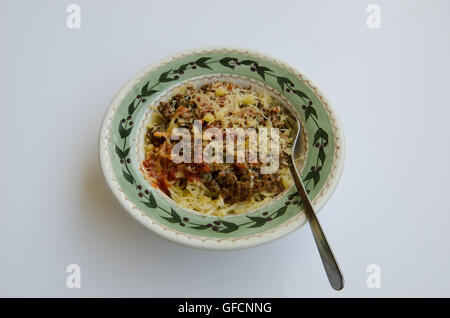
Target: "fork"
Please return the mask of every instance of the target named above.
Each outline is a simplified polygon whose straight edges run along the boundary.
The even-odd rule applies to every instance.
[[[299,158],[301,149],[301,144],[299,138],[301,130],[300,121],[296,113],[292,111],[288,106],[282,105],[288,115],[288,121],[296,136],[292,148],[293,150],[288,163],[290,171],[304,207],[304,212],[308,221],[314,238],[328,279],[333,289],[340,290],[344,287],[344,277],[338,265],[335,257],[323,231],[302,181],[298,170],[295,163],[296,158]]]

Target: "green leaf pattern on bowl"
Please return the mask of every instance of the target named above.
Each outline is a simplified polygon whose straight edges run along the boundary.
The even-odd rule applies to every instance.
[[[222,218],[201,215],[176,206],[160,195],[144,178],[140,170],[134,141],[136,137],[137,124],[145,111],[158,94],[168,89],[175,83],[194,77],[210,74],[234,74],[255,79],[277,90],[292,103],[299,113],[308,136],[308,155],[302,174],[302,179],[311,198],[317,195],[328,176],[332,164],[334,148],[333,132],[331,128],[331,124],[323,105],[306,84],[299,78],[285,69],[269,61],[238,53],[234,54],[222,52],[203,55],[193,55],[170,62],[147,75],[128,95],[122,102],[113,123],[116,128],[112,133],[111,148],[113,163],[113,170],[122,189],[133,203],[159,223],[174,230],[201,236],[218,238],[223,237],[229,238],[250,235],[272,229],[300,213],[302,204],[297,192],[292,189],[279,200],[275,200],[268,205],[248,214]]]

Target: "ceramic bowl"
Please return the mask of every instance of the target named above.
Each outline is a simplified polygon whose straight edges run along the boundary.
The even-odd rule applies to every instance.
[[[321,209],[335,190],[343,168],[344,158],[344,144],[343,131],[337,115],[324,95],[305,75],[283,62],[252,50],[220,47],[212,47],[192,50],[173,55],[150,65],[129,80],[113,99],[104,117],[99,139],[100,160],[105,179],[112,192],[129,214],[149,229],[167,239],[192,247],[220,250],[236,249],[254,246],[274,240],[297,229],[306,222],[299,197],[294,187],[264,206],[246,214],[223,217],[208,216],[182,208],[163,193],[149,184],[139,168],[143,158],[143,143],[144,127],[152,110],[149,106],[167,98],[176,87],[187,82],[204,82],[218,79],[243,82],[267,89],[293,107],[298,113],[302,122],[302,142],[305,159],[301,163],[302,179],[317,212]]]

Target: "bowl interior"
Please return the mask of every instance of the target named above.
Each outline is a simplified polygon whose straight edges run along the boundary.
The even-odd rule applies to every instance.
[[[285,105],[295,111],[295,107],[284,97],[277,91],[263,83],[247,77],[237,75],[225,74],[214,74],[210,75],[206,75],[190,78],[179,82],[157,96],[151,106],[157,105],[161,102],[166,102],[170,101],[172,97],[178,93],[180,87],[187,85],[191,85],[198,90],[202,85],[218,81],[225,82],[231,82],[245,88],[251,86],[254,91],[258,93],[264,91],[269,93],[274,100]],[[137,154],[138,162],[141,163],[145,160],[145,136],[152,113],[156,111],[152,107],[148,107],[138,124],[137,143]],[[307,156],[307,150],[306,133],[301,133],[301,157],[296,163],[300,172],[302,170]],[[291,191],[292,185],[287,189],[279,194],[263,206],[256,209],[251,209],[239,215],[250,214],[261,209],[265,209],[265,207],[282,198],[286,193]],[[205,214],[193,210],[184,208],[180,206],[171,198],[159,189],[154,187],[153,190],[170,202],[178,209],[183,209],[192,213],[195,213],[203,216]],[[226,218],[235,216],[234,214],[226,217]],[[143,170],[142,163],[141,170]]]
[[[329,110],[323,102],[322,97],[317,95],[312,85],[289,67],[266,57],[242,51],[228,50],[212,50],[179,55],[152,66],[135,76],[114,99],[104,124],[107,152],[102,163],[108,172],[107,179],[115,194],[129,211],[143,223],[145,219],[165,231],[188,237],[211,239],[218,241],[255,236],[274,231],[301,215],[301,203],[295,188],[291,188],[265,206],[244,215],[229,216],[221,219],[213,216],[206,216],[180,207],[160,191],[152,187],[145,179],[140,169],[143,156],[143,144],[144,126],[151,111],[149,106],[170,97],[176,87],[188,81],[198,85],[206,81],[221,80],[233,81],[246,86],[250,83],[257,89],[265,88],[297,112],[302,121],[302,142],[305,146],[305,159],[302,163],[302,178],[311,198],[324,194],[324,187],[332,169],[335,158],[335,138]]]

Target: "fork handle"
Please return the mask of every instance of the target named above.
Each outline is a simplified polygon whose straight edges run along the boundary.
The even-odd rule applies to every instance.
[[[308,221],[318,249],[325,270],[329,281],[334,290],[341,290],[344,286],[344,278],[335,258],[335,257],[318,220],[302,181],[301,180],[300,175],[291,157],[289,167],[304,207],[304,211]]]

